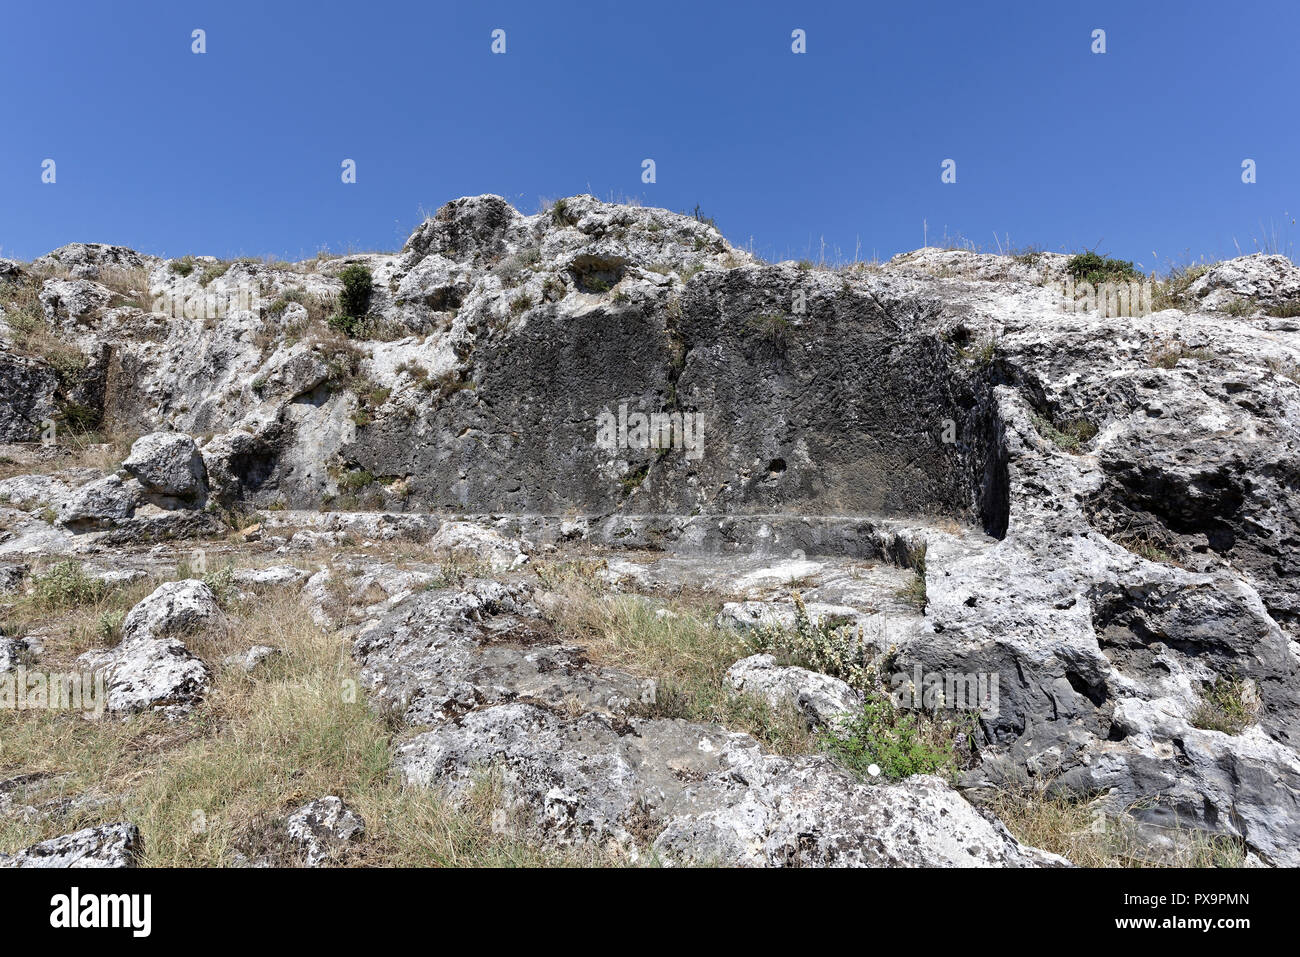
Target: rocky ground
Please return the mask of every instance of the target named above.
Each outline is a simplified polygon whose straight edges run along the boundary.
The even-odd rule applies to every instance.
[[[1281,256],[1251,256],[1167,277],[1144,316],[1064,309],[1057,285],[1073,268],[1066,255],[996,256],[933,248],[843,269],[756,261],[698,218],[574,197],[531,217],[488,195],[448,203],[397,252],[290,263],[151,258],[119,247],[72,244],[30,264],[0,259],[0,690],[65,673],[103,678],[95,715],[25,701],[0,708],[0,864],[614,864],[1046,866],[1151,863],[1297,865],[1300,790],[1297,569],[1300,562],[1300,270]],[[699,417],[695,445],[599,441],[600,416],[624,410]],[[953,701],[951,678],[973,681],[979,700]],[[359,266],[369,279],[361,308],[350,310]]]

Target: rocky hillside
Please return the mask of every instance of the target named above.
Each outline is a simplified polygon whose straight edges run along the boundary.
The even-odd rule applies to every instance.
[[[1249,256],[1161,282],[1145,315],[1064,308],[1061,283],[1082,277],[1066,255],[995,256],[932,248],[841,269],[757,261],[698,218],[574,197],[532,217],[486,195],[449,202],[396,252],[291,263],[152,258],[121,247],[72,244],[29,264],[0,259],[0,580],[6,589],[0,669],[82,670],[107,676],[106,728],[190,725],[305,675],[316,637],[250,643],[271,604],[349,650],[345,668],[388,758],[385,798],[326,766],[310,774],[321,795],[273,793],[227,814],[210,859],[176,850],[175,822],[137,821],[147,793],[0,746],[0,816],[23,786],[26,827],[0,847],[20,862],[80,853],[151,862],[326,861],[408,843],[374,823],[414,789],[463,815],[481,806],[484,773],[495,774],[491,837],[529,848],[603,849],[622,859],[770,865],[1091,863],[1074,835],[1040,851],[1026,800],[1056,802],[1092,833],[1124,834],[1130,860],[1177,861],[1206,846],[1253,864],[1300,865],[1300,270],[1282,256]],[[47,600],[70,580],[113,616],[90,648],[78,600]],[[978,702],[923,697],[932,678],[987,678]],[[27,714],[10,713],[33,749],[44,739]],[[178,751],[135,777],[166,782]]]

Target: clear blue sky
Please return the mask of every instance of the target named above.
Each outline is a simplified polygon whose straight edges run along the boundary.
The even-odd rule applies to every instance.
[[[1300,243],[1300,128],[1296,108],[1300,2],[1261,2],[850,2],[460,2],[45,2],[6,0],[0,36],[0,254],[29,259],[69,241],[109,241],[157,254],[309,256],[319,249],[396,249],[427,210],[460,195],[496,192],[530,213],[540,198],[586,192],[712,215],[729,239],[770,258],[818,256],[823,236],[829,250],[883,257],[921,245],[925,220],[932,239],[959,234],[992,249],[996,236],[1053,249],[1093,248],[1152,266],[1201,255],[1216,259],[1254,250],[1251,239]],[[206,29],[207,54],[191,54],[191,30]],[[1106,29],[1108,53],[1089,52],[1094,28]],[[1258,183],[1241,183],[1242,159],[1256,159]],[[490,33],[506,29],[507,54],[492,55]],[[941,162],[957,161],[957,184],[940,183]],[[357,184],[339,181],[344,158],[357,162]],[[795,27],[807,32],[807,54],[790,52]],[[57,183],[41,184],[41,162],[57,162]],[[641,183],[642,159],[657,163],[657,183]]]

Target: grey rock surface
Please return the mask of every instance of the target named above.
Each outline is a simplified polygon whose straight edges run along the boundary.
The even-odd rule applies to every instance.
[[[314,867],[338,858],[350,844],[359,842],[364,838],[365,822],[343,800],[335,796],[326,796],[311,802],[292,813],[287,820],[287,832],[290,842],[298,851],[307,865]]]
[[[771,654],[761,654],[748,657],[737,662],[727,670],[727,681],[736,692],[759,695],[775,707],[793,703],[811,727],[833,729],[844,716],[860,709],[862,700],[852,687],[842,680],[800,667],[779,665]]]
[[[115,475],[110,475],[99,480],[91,482],[73,491],[58,509],[57,520],[60,525],[77,532],[100,530],[121,524],[134,516],[137,498],[135,490]]]
[[[165,501],[174,499],[197,503],[205,496],[207,488],[207,477],[203,459],[193,439],[182,433],[168,433],[158,432],[143,436],[133,444],[129,455],[122,463],[123,467],[137,479],[148,493]]]
[[[519,765],[518,795],[530,807],[579,771],[526,755],[491,714],[507,707],[558,743],[591,731],[592,761],[635,743],[600,729],[645,724],[642,679],[589,666],[580,649],[537,630],[532,597],[515,582],[546,548],[618,548],[591,577],[617,590],[709,589],[737,628],[789,623],[789,591],[854,625],[900,675],[996,679],[996,701],[980,700],[983,762],[960,781],[967,790],[1028,782],[1088,795],[1153,827],[1188,824],[1243,842],[1256,861],[1300,864],[1300,792],[1295,773],[1300,737],[1300,464],[1300,270],[1282,256],[1253,255],[1210,266],[1184,294],[1185,307],[1126,317],[1067,306],[1058,287],[1068,257],[1048,253],[1011,257],[927,248],[839,272],[760,262],[693,217],[576,197],[529,217],[494,195],[453,200],[419,227],[400,251],[284,266],[240,261],[206,284],[123,248],[73,244],[37,263],[69,277],[40,282],[49,324],[88,358],[80,399],[123,429],[197,436],[214,508],[261,512],[264,537],[296,552],[331,553],[361,538],[457,553],[499,580],[443,589],[444,570],[322,569],[303,584],[305,610],[321,627],[346,628],[374,699],[429,735],[426,752],[446,757],[444,770],[409,752],[420,779],[451,788],[462,766],[497,747]],[[142,463],[132,481],[94,475],[0,480],[0,554],[23,560],[213,531],[211,512],[153,513]],[[347,342],[311,332],[303,304],[234,308],[214,322],[173,322],[112,302],[108,270],[145,270],[157,296],[229,296],[254,283],[267,296],[336,297],[340,270],[360,263],[374,274],[369,333]],[[0,437],[27,441],[55,403],[57,386],[43,362],[14,354],[11,342],[0,351]],[[1242,682],[1257,698],[1247,726],[1235,735],[1195,726],[1219,683]],[[653,448],[622,429],[612,444],[597,442],[599,417],[641,413],[669,414],[668,448]],[[620,836],[620,793],[576,794],[577,832]],[[777,861],[778,823],[765,824],[726,853],[747,861]],[[814,793],[867,798],[795,761]],[[673,795],[655,825],[698,819],[698,806]],[[653,725],[661,756],[703,734]],[[701,414],[695,449],[686,442],[684,413]],[[192,454],[178,485],[192,488],[199,472]],[[668,843],[698,857],[687,835]],[[775,678],[765,666],[744,681]]]
[[[142,847],[138,828],[127,822],[85,829],[35,844],[12,855],[0,854],[0,867],[21,868],[123,868],[136,866]]]

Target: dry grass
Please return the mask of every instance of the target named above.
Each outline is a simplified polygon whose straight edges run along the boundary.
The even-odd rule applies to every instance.
[[[816,742],[794,705],[776,708],[757,696],[735,693],[724,680],[728,667],[747,654],[730,631],[717,627],[706,614],[681,602],[655,603],[640,596],[605,594],[589,578],[561,583],[547,609],[555,628],[574,636],[593,661],[657,680],[656,701],[643,707],[646,715],[718,723],[732,730],[748,732],[780,754],[802,754],[816,750]]]
[[[70,667],[75,656],[93,648],[114,646],[119,639],[121,623],[127,611],[157,587],[158,579],[145,579],[125,585],[109,586],[86,575],[78,562],[70,560],[38,566],[32,570],[29,583],[30,591],[0,606],[0,627],[10,636],[39,635],[45,639],[46,651],[41,663],[48,669],[55,670]]]
[[[58,444],[45,447],[34,443],[11,447],[14,451],[0,458],[0,480],[22,475],[36,474],[47,475],[74,468],[88,468],[107,473],[116,471],[128,454],[139,433],[104,429],[80,433],[72,429],[62,428],[57,431]]]
[[[1104,817],[1093,802],[1071,799],[1039,787],[1001,790],[987,805],[1022,843],[1058,854],[1078,866],[1100,868],[1139,867],[1241,867],[1246,853],[1237,839],[1188,828],[1177,828],[1168,830],[1170,850],[1158,854],[1139,832],[1136,822],[1130,817]]]
[[[391,731],[366,705],[344,640],[314,627],[292,593],[279,591],[230,608],[239,627],[186,640],[216,671],[215,689],[189,718],[170,724],[150,715],[90,722],[72,714],[0,711],[0,777],[37,771],[52,775],[38,801],[89,793],[101,795],[107,802],[43,819],[0,817],[0,851],[8,851],[83,826],[125,818],[142,829],[146,866],[220,866],[239,861],[240,855],[292,862],[282,837],[285,814],[307,801],[330,793],[343,797],[367,822],[366,840],[341,863],[402,866],[521,866],[600,862],[591,854],[537,847],[515,837],[512,822],[501,828],[500,791],[489,774],[460,810],[450,808],[431,790],[405,788],[390,776]],[[253,675],[220,666],[219,655],[263,643],[284,651]]]

